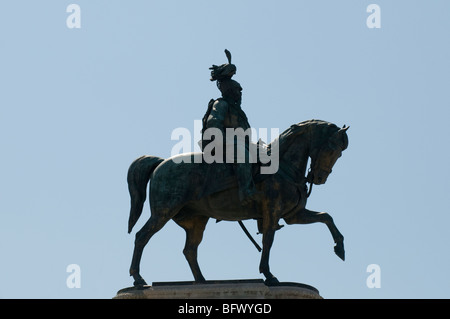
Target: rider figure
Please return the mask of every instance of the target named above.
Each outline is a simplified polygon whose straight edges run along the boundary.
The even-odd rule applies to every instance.
[[[230,79],[236,72],[236,66],[231,63],[231,55],[229,51],[225,50],[229,63],[219,66],[213,65],[211,68],[211,81],[217,81],[217,86],[222,93],[222,97],[209,102],[208,109],[203,119],[203,128],[202,133],[209,128],[217,128],[222,131],[222,135],[225,140],[225,158],[229,159],[229,152],[232,151],[233,168],[237,177],[239,189],[239,197],[242,204],[246,204],[256,199],[258,193],[255,188],[252,173],[252,163],[246,159],[250,159],[249,145],[250,141],[250,126],[247,117],[241,107],[242,87],[238,82]],[[236,137],[231,141],[225,138],[227,129],[233,129]],[[204,140],[202,135],[202,149],[211,141]],[[249,141],[245,141],[246,136],[241,133],[246,131]],[[243,159],[242,153],[246,154]],[[238,151],[241,146],[241,152]],[[239,128],[243,130],[235,130]],[[237,152],[233,151],[237,148]]]

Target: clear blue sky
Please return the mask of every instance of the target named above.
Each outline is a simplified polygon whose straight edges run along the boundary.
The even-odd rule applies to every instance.
[[[175,142],[169,138],[176,127],[193,128],[194,120],[202,118],[209,99],[219,97],[219,91],[209,79],[209,66],[226,62],[224,48],[230,49],[238,69],[235,79],[244,87],[243,105],[252,127],[285,129],[292,124],[314,118],[351,126],[348,132],[350,142],[325,185],[315,187],[306,208],[330,213],[345,238],[346,262],[334,255],[331,235],[323,224],[287,226],[277,232],[271,254],[271,269],[280,281],[302,282],[318,288],[324,298],[449,298],[450,190],[449,147],[450,2],[445,0],[425,1],[362,1],[114,1],[110,0],[2,1],[0,13],[0,258],[0,298],[112,298],[119,289],[133,285],[128,273],[135,233],[150,215],[148,204],[132,235],[127,234],[129,203],[126,175],[130,162],[144,154],[168,157]],[[262,278],[258,271],[260,256],[236,223],[210,221],[199,249],[199,262],[206,279]],[[147,281],[193,280],[183,255],[184,231],[171,221],[147,244],[141,264],[142,274]],[[73,2],[81,7],[81,29],[68,29],[66,7]],[[368,29],[366,6],[374,3],[381,7],[381,29]],[[81,288],[68,288],[66,266],[77,263],[81,270]],[[369,264],[380,265],[381,288],[368,288],[366,282]],[[247,221],[248,230],[256,234],[255,222]]]

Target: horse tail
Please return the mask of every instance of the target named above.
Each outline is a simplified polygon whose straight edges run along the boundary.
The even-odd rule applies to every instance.
[[[131,206],[128,224],[128,233],[130,233],[142,213],[144,203],[146,199],[146,195],[147,185],[151,177],[151,175],[155,169],[164,159],[156,156],[141,156],[130,165],[127,176],[128,187],[131,199]]]

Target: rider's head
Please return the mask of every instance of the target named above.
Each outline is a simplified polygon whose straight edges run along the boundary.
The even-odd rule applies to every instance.
[[[236,74],[236,66],[233,64],[231,64],[231,54],[228,50],[224,50],[228,60],[228,63],[220,65],[221,66],[214,65],[210,68],[211,72],[211,81],[217,81],[217,86],[222,93],[222,97],[231,102],[240,104],[242,96],[242,89],[241,85],[237,82],[231,79],[234,74]]]

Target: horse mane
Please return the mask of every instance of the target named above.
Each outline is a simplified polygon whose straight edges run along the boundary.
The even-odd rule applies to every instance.
[[[286,153],[286,151],[297,136],[306,133],[310,131],[312,127],[317,127],[325,132],[330,130],[335,131],[339,130],[338,126],[332,123],[323,120],[311,119],[313,120],[308,120],[292,125],[287,129],[280,134],[278,138],[271,142],[267,147],[268,149],[268,153],[270,153],[273,144],[278,143],[279,150],[280,154]]]

